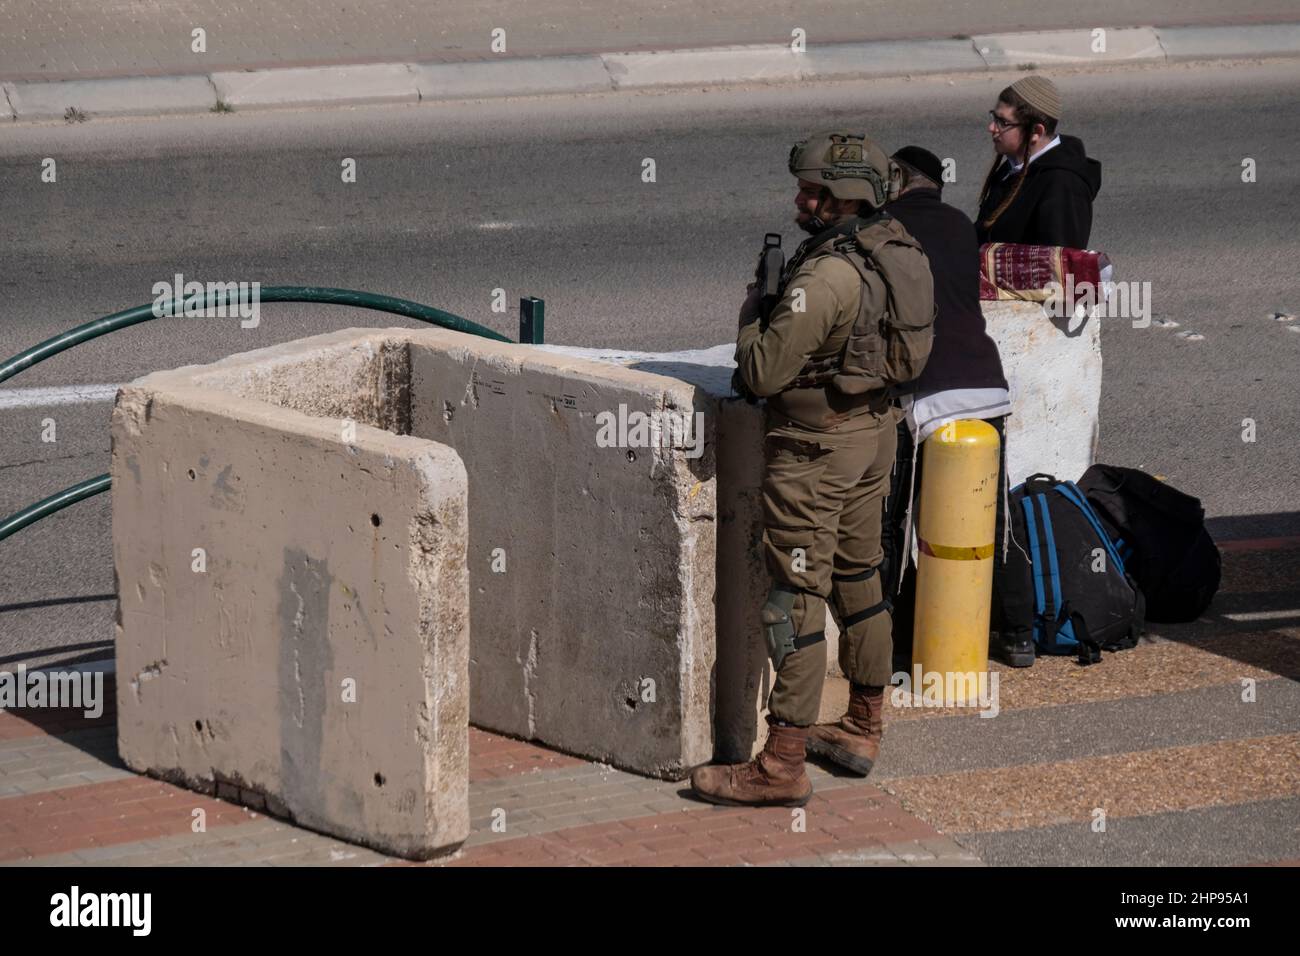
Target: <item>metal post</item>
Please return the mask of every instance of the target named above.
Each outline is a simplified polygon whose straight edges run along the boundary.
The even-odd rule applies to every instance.
[[[520,299],[520,327],[519,342],[527,344],[544,344],[545,304],[543,299],[531,296]]]

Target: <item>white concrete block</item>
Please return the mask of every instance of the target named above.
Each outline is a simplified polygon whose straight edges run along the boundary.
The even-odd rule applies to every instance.
[[[1041,303],[1007,300],[981,302],[987,330],[998,346],[1011,389],[1013,410],[1007,424],[1007,469],[1013,486],[1038,471],[1064,479],[1077,480],[1095,460],[1098,437],[1102,368],[1099,318],[1069,321],[1048,316]]]

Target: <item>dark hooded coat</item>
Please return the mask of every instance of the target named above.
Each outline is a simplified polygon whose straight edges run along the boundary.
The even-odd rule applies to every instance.
[[[979,243],[1004,242],[1088,249],[1092,218],[1092,203],[1101,185],[1101,163],[1086,156],[1082,140],[1062,134],[1060,143],[1031,162],[1022,187],[1009,207],[988,227],[985,222],[1014,188],[1020,174],[1012,173],[1005,157],[994,171],[992,184],[980,207],[976,222]]]

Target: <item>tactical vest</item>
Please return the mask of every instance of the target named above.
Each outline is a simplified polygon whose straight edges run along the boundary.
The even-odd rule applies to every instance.
[[[861,295],[859,311],[842,351],[836,356],[809,360],[788,388],[817,388],[829,384],[845,395],[857,395],[901,385],[919,377],[931,352],[936,311],[932,274],[919,244],[898,221],[882,212],[853,226],[853,231],[827,240],[791,262],[790,274],[805,262],[830,254],[851,264],[865,284],[871,271],[881,277],[888,293],[884,315],[869,315],[867,295]]]

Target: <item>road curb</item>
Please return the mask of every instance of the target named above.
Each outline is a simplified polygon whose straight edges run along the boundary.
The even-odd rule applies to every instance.
[[[878,77],[985,71],[986,65],[969,39],[922,40],[855,44],[827,44],[809,48],[803,59],[805,65],[803,78],[811,80],[857,77]]]
[[[390,63],[215,72],[210,75],[4,83],[0,120],[43,121],[63,118],[70,107],[89,117],[199,112],[227,107],[241,110],[454,100],[694,86],[1017,70],[1125,63],[1300,56],[1300,22],[1222,27],[1125,27],[978,35],[968,38],[924,39],[812,45],[800,53],[783,44],[503,59],[448,63]]]
[[[417,102],[421,97],[411,66],[404,63],[377,64],[213,73],[210,77],[218,101],[225,106],[234,109],[275,108],[327,105],[360,105],[378,103]]]
[[[1015,69],[1032,62],[1038,70],[1056,65],[1099,64],[1166,59],[1156,28],[1140,27],[1087,30],[1046,31],[1025,33],[977,35],[972,37],[973,46],[990,69]]]
[[[615,88],[603,58],[597,55],[588,55],[455,63],[411,64],[422,101],[563,93],[605,92]]]
[[[1168,62],[1209,58],[1222,59],[1283,56],[1295,56],[1300,49],[1300,23],[1281,23],[1244,27],[1223,27],[1219,28],[1183,27],[1158,31]]]
[[[86,116],[124,116],[203,112],[215,106],[215,94],[209,76],[138,77],[4,84],[4,92],[16,120],[35,120],[65,119],[68,110],[75,110]]]

